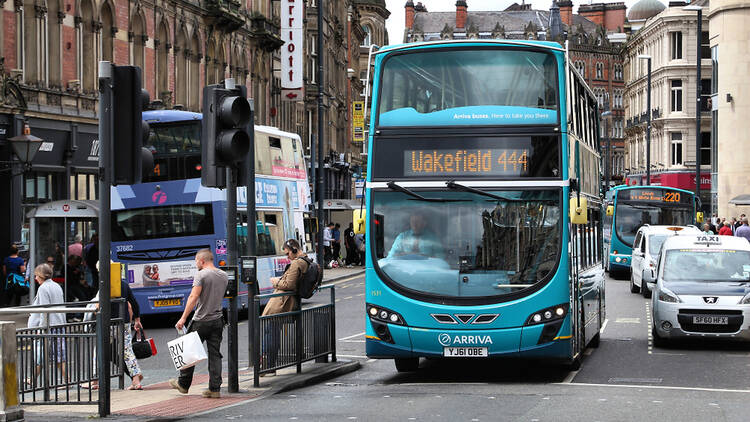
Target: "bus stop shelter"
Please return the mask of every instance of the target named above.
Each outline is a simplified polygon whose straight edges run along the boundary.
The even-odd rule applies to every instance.
[[[46,262],[46,257],[53,256],[56,260],[53,273],[53,279],[63,284],[66,296],[68,285],[67,280],[68,246],[74,242],[75,235],[83,233],[88,235],[94,233],[98,229],[99,206],[98,201],[84,200],[61,200],[43,204],[33,209],[27,213],[30,229],[30,251],[28,264],[32,270],[38,265]],[[30,301],[35,296],[36,283],[30,282]],[[61,257],[63,262],[58,262]]]

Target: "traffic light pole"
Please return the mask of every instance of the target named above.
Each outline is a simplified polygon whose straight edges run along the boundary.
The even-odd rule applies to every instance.
[[[323,210],[324,198],[324,173],[323,168],[324,116],[323,114],[324,108],[323,100],[324,96],[324,58],[322,55],[324,50],[323,11],[325,7],[325,0],[319,0],[317,9],[318,43],[318,51],[322,54],[318,61],[318,104],[317,109],[318,125],[317,148],[317,164],[316,179],[317,185],[316,190],[317,208],[316,206],[318,224],[317,239],[317,257],[322,271],[325,272],[326,263],[324,257],[324,242],[323,238],[324,216]]]
[[[99,168],[99,189],[100,211],[98,226],[99,246],[99,309],[96,322],[99,392],[98,405],[99,417],[105,417],[110,414],[110,379],[109,375],[110,361],[110,322],[111,318],[110,293],[110,274],[111,212],[110,208],[113,165],[112,164],[113,115],[112,111],[113,101],[113,67],[110,62],[102,61],[99,65],[99,88],[100,92],[99,103],[100,108],[99,119],[99,139],[100,145]]]
[[[237,231],[236,227],[237,217],[237,171],[231,167],[226,167],[227,191],[227,216],[226,220],[227,240],[227,257],[228,265],[234,267],[238,265],[237,242]],[[238,365],[238,298],[235,296],[229,298],[228,319],[228,327],[227,346],[229,355],[228,364],[228,391],[236,394],[239,390]]]
[[[250,104],[250,117],[247,130],[251,140],[245,165],[245,170],[246,182],[247,214],[247,246],[246,255],[251,257],[256,256],[256,241],[257,237],[256,230],[255,186],[255,163],[254,140],[254,104],[253,100],[248,100]],[[247,285],[248,291],[248,358],[249,366],[253,364],[252,359],[253,353],[252,351],[254,327],[254,317],[249,313],[253,311],[253,301],[255,296],[257,285],[257,280],[254,284]]]

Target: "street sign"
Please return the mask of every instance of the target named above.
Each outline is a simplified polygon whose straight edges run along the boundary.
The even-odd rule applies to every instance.
[[[363,143],[365,140],[365,131],[364,116],[365,106],[363,101],[354,101],[352,109],[353,139],[352,138],[353,143]]]

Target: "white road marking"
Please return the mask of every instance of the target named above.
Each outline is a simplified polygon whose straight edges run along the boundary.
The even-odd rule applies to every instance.
[[[355,295],[358,297],[362,297],[366,295],[363,293]]]
[[[340,341],[344,341],[349,340],[353,338],[365,335],[365,332],[361,332],[353,335],[337,339]]]
[[[600,333],[603,333],[606,328],[609,321],[609,320],[610,319],[606,318],[603,324],[601,330],[600,328]]]
[[[344,300],[348,300],[353,298],[353,296],[347,296],[349,297],[345,297]]]
[[[352,355],[340,354],[337,353],[337,357],[351,358],[354,359],[367,359],[367,356]]]
[[[735,393],[746,394],[750,394],[750,390],[734,389],[707,388],[701,387],[691,387],[669,386],[639,385],[620,384],[619,385],[588,383],[568,383],[562,382],[560,383],[554,383],[554,385],[576,386],[591,387],[629,388],[644,389],[667,390],[690,391],[713,392]]]
[[[562,384],[567,384],[571,383],[579,371],[571,371],[562,382]]]
[[[356,279],[364,276],[364,274],[359,274],[353,276],[330,283],[322,283],[324,286],[329,285],[337,285],[349,282]]]
[[[615,323],[632,324],[640,324],[641,320],[640,318],[629,318],[624,317],[620,318],[616,318]]]

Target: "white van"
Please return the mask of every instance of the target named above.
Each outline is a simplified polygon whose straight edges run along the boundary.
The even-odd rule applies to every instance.
[[[643,269],[648,268],[655,269],[659,251],[666,239],[671,236],[676,236],[689,235],[694,236],[702,233],[699,229],[693,226],[648,225],[644,225],[638,231],[634,239],[631,261],[631,270],[630,291],[633,293],[641,292],[645,298],[650,298],[653,286],[642,282],[642,273]]]
[[[746,239],[739,237],[700,234],[695,236],[678,236],[667,239],[661,250],[656,271],[644,268],[643,277],[647,282],[655,282],[652,304],[652,333],[654,345],[659,346],[668,339],[694,337],[720,337],[750,341],[750,244]]]

